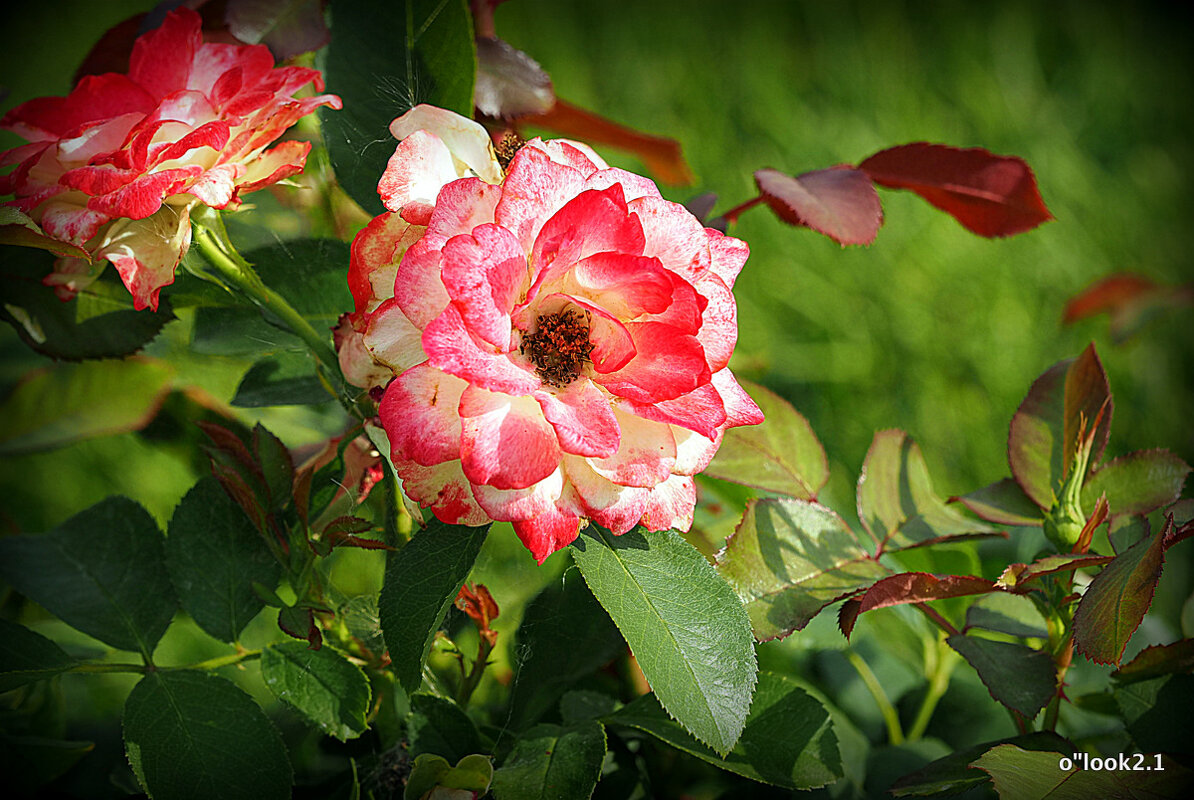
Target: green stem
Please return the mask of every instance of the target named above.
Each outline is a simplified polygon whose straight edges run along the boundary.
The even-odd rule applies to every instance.
[[[213,658],[192,664],[168,667],[156,667],[146,664],[95,662],[84,661],[74,665],[66,671],[71,673],[92,674],[123,673],[138,673],[143,674],[154,671],[211,670],[259,658],[261,654],[260,650],[240,652]]]
[[[320,335],[282,296],[264,284],[249,265],[231,245],[223,231],[216,230],[196,224],[194,228],[193,241],[208,262],[215,270],[219,277],[239,290],[253,302],[283,322],[294,334],[304,341],[329,374],[339,377],[338,358],[324,336]],[[217,242],[216,235],[223,241]]]
[[[923,736],[939,701],[948,689],[951,676],[960,659],[943,639],[938,639],[935,664],[929,679],[928,689],[907,736],[909,741],[916,741]]]
[[[899,719],[898,714],[886,696],[877,678],[867,664],[857,652],[851,649],[846,651],[846,656],[848,660],[858,673],[877,704],[884,719],[888,731],[889,743],[893,745],[903,744],[905,737]]]
[[[464,676],[457,692],[457,703],[463,708],[467,707],[469,701],[480,681],[485,669],[488,665],[488,657],[492,649],[491,645],[482,634],[478,648],[478,654],[468,674]]]
[[[249,650],[213,658],[193,664],[173,667],[158,667],[159,671],[194,670],[212,670],[247,661],[259,659],[262,651],[258,650]]]
[[[145,673],[149,671],[148,665],[143,664],[121,663],[105,663],[84,661],[74,665],[66,671],[72,673],[93,674],[116,673]]]

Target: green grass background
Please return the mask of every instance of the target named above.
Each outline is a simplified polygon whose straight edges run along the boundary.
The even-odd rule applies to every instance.
[[[561,97],[627,125],[680,140],[697,179],[692,187],[662,187],[679,202],[707,190],[720,194],[719,212],[754,196],[753,170],[769,166],[794,173],[860,160],[887,146],[923,139],[1021,156],[1033,167],[1055,222],[1007,240],[981,240],[911,194],[881,191],[886,222],[872,247],[844,249],[817,234],[783,225],[762,208],[749,211],[730,232],[750,243],[752,255],[737,285],[740,334],[735,370],[784,394],[808,418],[828,451],[833,477],[821,499],[849,517],[855,480],[874,430],[900,426],[919,440],[941,494],[963,493],[1006,475],[1007,422],[1035,376],[1094,340],[1110,376],[1117,406],[1109,456],[1161,445],[1194,462],[1194,340],[1189,309],[1165,312],[1123,346],[1111,344],[1105,316],[1064,328],[1059,320],[1066,300],[1103,275],[1129,270],[1168,284],[1191,281],[1191,69],[1189,20],[1159,4],[875,2],[587,2],[512,0],[496,10],[497,32],[543,64]],[[202,469],[186,451],[143,434],[126,434],[0,462],[0,509],[7,529],[45,529],[115,491],[138,498],[163,522]],[[100,32],[150,3],[70,1],[7,9],[0,31],[2,110],[34,96],[67,92],[71,72]],[[814,675],[869,736],[881,738],[881,724],[859,682],[831,676],[850,672],[837,655],[808,648],[842,646],[841,637],[819,621],[803,635],[762,648],[763,663],[783,661]],[[508,642],[523,601],[559,569],[537,569],[507,530],[487,542],[475,578],[505,589],[499,630]],[[856,636],[894,700],[917,687],[916,655],[900,656],[900,615],[890,614],[879,646],[865,617]],[[247,365],[186,356],[186,315],[151,350],[180,361],[179,381],[194,381],[226,402]],[[941,710],[952,719],[951,744],[1007,734],[1008,722],[992,727],[983,687],[960,672]],[[1158,600],[1162,621],[1146,635],[1171,641],[1190,586],[1189,556],[1174,552]],[[291,446],[313,441],[336,428],[325,414],[271,412],[261,417]],[[0,391],[43,361],[22,347],[7,326],[0,333]],[[380,578],[373,555],[352,553],[338,574],[347,594],[369,591]],[[183,628],[164,660],[194,660],[223,650]],[[1020,543],[979,551],[992,557],[1030,557],[1040,535],[1024,532]],[[969,546],[934,564],[976,571],[982,567]],[[124,696],[117,689],[93,714],[104,718]],[[605,150],[611,162],[637,169],[636,160]],[[0,132],[0,148],[18,141]]]

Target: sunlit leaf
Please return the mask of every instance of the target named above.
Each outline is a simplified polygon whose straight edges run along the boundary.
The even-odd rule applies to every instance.
[[[859,166],[875,183],[890,188],[910,190],[952,216],[971,232],[988,237],[1007,236],[1030,230],[1052,218],[1041,197],[1031,168],[1019,157],[995,155],[982,148],[957,148],[939,144],[918,142],[889,148],[865,159]]]
[[[1152,601],[1164,563],[1164,542],[1167,529],[1138,542],[1115,558],[1093,579],[1079,602],[1074,615],[1074,633],[1075,651],[1084,654],[1094,662],[1119,664],[1129,639],[1141,622]]]
[[[739,598],[698,551],[673,531],[643,533],[640,528],[617,537],[592,525],[572,546],[573,557],[590,589],[618,627],[664,708],[698,739],[720,753],[729,752],[741,733],[755,684],[756,662],[749,621]]]
[[[764,413],[764,422],[758,425],[732,428],[726,431],[721,446],[703,474],[806,500],[813,500],[828,480],[829,470],[824,450],[806,419],[781,397],[759,385],[739,378],[740,383]]]
[[[1032,601],[1023,595],[995,592],[978,598],[968,606],[966,614],[966,629],[979,628],[1019,637],[1045,638],[1048,634],[1045,619]]]
[[[1008,443],[1009,461],[1014,478],[1031,500],[1042,509],[1052,508],[1058,490],[1070,467],[1077,443],[1080,419],[1084,419],[1088,427],[1093,424],[1103,405],[1108,404],[1094,438],[1090,464],[1096,464],[1100,458],[1109,436],[1113,407],[1107,377],[1094,347],[1090,344],[1078,358],[1065,360],[1051,367],[1035,381],[1011,421]]]
[[[843,775],[837,740],[828,710],[786,676],[764,671],[759,673],[759,681],[749,715],[738,743],[723,757],[697,741],[666,714],[653,695],[642,696],[606,718],[608,723],[633,727],[646,732],[668,744],[718,767],[754,780],[793,789],[811,789],[827,785]]]
[[[290,798],[292,773],[281,735],[250,696],[222,677],[193,671],[160,671],[147,674],[134,688],[125,703],[123,724],[124,740],[129,761],[141,785],[157,800],[196,797]]]
[[[474,38],[466,0],[412,0],[402,3],[376,3],[371,0],[338,0],[330,5],[331,41],[317,60],[329,88],[343,98],[343,110],[322,109],[318,112],[336,178],[347,193],[371,215],[383,212],[376,185],[397,145],[387,129],[390,122],[417,104],[427,103],[471,117],[476,61]]]
[[[848,166],[837,167],[809,172],[794,177],[773,169],[762,169],[754,173],[755,181],[765,202],[782,220],[792,225],[808,227],[844,245],[863,245],[872,243],[883,221],[879,197],[870,179],[865,173]]]
[[[1046,705],[1056,692],[1056,669],[1052,658],[1048,653],[1019,644],[992,640],[970,635],[954,635],[947,639],[948,644],[969,662],[995,700],[1031,719]]]
[[[462,800],[482,796],[490,786],[494,771],[489,757],[479,754],[468,755],[461,758],[453,768],[442,756],[426,753],[416,756],[402,796],[406,800],[421,800],[426,797],[435,800]]]
[[[813,503],[780,499],[750,501],[741,523],[717,558],[717,570],[729,583],[745,604],[755,636],[761,641],[782,637],[802,628],[822,609],[836,600],[871,584],[890,573],[859,542],[853,531],[831,510]]]
[[[1112,561],[1112,557],[1091,553],[1063,553],[1044,556],[1030,564],[1015,563],[1007,566],[997,582],[1013,591],[1018,591],[1031,581],[1052,574],[1103,565]]]
[[[878,542],[880,552],[932,544],[946,539],[1007,534],[982,522],[968,519],[947,505],[935,494],[923,456],[917,444],[901,430],[886,430],[876,433],[864,462],[857,489],[857,505],[860,520]]]
[[[72,626],[118,649],[150,655],[172,619],[178,602],[166,572],[163,538],[156,522],[143,507],[125,497],[113,496],[77,514],[42,536],[30,534],[0,538],[0,576],[14,588]]]
[[[1164,449],[1154,449],[1134,452],[1105,464],[1091,474],[1082,488],[1082,508],[1090,509],[1101,494],[1105,494],[1112,515],[1130,514],[1143,515],[1179,500],[1190,467],[1180,458]]]
[[[970,765],[989,774],[1001,800],[1087,800],[1091,798],[1134,797],[1177,797],[1192,775],[1190,771],[1168,759],[1160,771],[1128,771],[1083,769],[1080,764],[1063,770],[1059,759],[1074,752],[1030,751],[1012,744],[1001,744],[989,750]]]
[[[417,690],[422,681],[422,670],[436,633],[469,573],[488,531],[488,526],[478,527],[448,525],[434,519],[401,549],[387,554],[385,578],[379,601],[380,621],[395,673],[403,687],[409,692]]]

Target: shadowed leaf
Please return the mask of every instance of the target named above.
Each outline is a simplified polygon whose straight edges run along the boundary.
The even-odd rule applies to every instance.
[[[328,735],[343,741],[357,737],[367,729],[371,695],[370,685],[362,670],[330,646],[312,650],[298,642],[280,642],[263,649],[261,660],[262,678],[273,693]]]
[[[969,765],[977,758],[994,747],[1003,744],[1012,744],[1026,750],[1059,753],[1070,753],[1075,748],[1071,743],[1054,733],[1042,731],[1007,739],[985,743],[954,752],[898,779],[891,787],[891,794],[897,797],[951,795],[989,781],[989,776],[979,769]]]
[[[410,752],[415,756],[425,753],[435,754],[455,763],[466,755],[486,751],[476,726],[467,714],[453,701],[427,694],[418,693],[411,695],[411,714],[407,722],[407,732],[410,739]]]
[[[1183,460],[1166,450],[1155,449],[1134,452],[1105,464],[1091,474],[1082,488],[1082,508],[1091,508],[1099,496],[1105,493],[1111,514],[1116,516],[1127,514],[1143,515],[1177,501],[1180,496],[1190,468]]]
[[[515,743],[513,749],[500,768],[493,774],[492,791],[496,800],[570,800],[590,797],[599,779],[606,750],[606,733],[600,724],[592,721],[568,728],[548,724],[538,725],[522,734]]]
[[[833,511],[814,503],[781,499],[763,499],[750,501],[741,523],[717,558],[717,570],[727,580],[744,603],[756,638],[762,641],[783,637],[806,626],[819,611],[840,598],[871,584],[890,573],[859,542],[855,534]]]
[[[952,216],[971,232],[987,237],[1007,236],[1030,230],[1052,218],[1041,197],[1031,168],[1019,157],[995,155],[982,148],[961,149],[944,145],[918,142],[889,148],[866,159],[858,166],[874,181],[884,187],[910,190]]]
[[[1002,704],[1019,712],[1031,720],[1054,696],[1056,689],[1056,672],[1052,657],[1048,653],[1019,644],[992,640],[973,636],[957,635],[947,638],[948,644],[971,664],[994,699]]]
[[[1030,499],[1012,478],[1004,478],[992,484],[964,495],[951,497],[948,502],[959,502],[982,519],[999,524],[1019,526],[1042,526],[1041,509]]]
[[[764,413],[765,419],[760,425],[738,427],[727,430],[720,447],[703,474],[805,500],[813,500],[828,480],[829,470],[824,450],[806,419],[781,397],[761,386],[739,378],[740,383]]]
[[[228,0],[225,18],[231,34],[245,43],[267,45],[278,61],[317,50],[328,43],[330,34],[324,20],[322,0]]]
[[[1045,619],[1032,601],[1026,596],[997,592],[979,597],[966,609],[966,629],[975,628],[999,632],[1018,637],[1046,638],[1048,633]]]
[[[1093,798],[1160,798],[1181,796],[1183,787],[1188,788],[1191,772],[1168,758],[1161,769],[1156,771],[1097,771],[1076,766],[1068,770],[1062,769],[1059,760],[1062,756],[1070,756],[1073,751],[1029,751],[1012,744],[1001,744],[989,750],[970,765],[989,774],[1001,800],[1089,800]]]
[[[73,666],[77,662],[51,640],[23,626],[0,618],[0,692],[5,692],[27,683],[51,677]]]
[[[1122,683],[1145,680],[1175,673],[1188,673],[1194,670],[1194,639],[1186,638],[1168,645],[1147,647],[1128,663],[1111,674]]]

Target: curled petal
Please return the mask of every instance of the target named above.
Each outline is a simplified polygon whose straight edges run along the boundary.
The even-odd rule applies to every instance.
[[[580,519],[576,516],[553,507],[547,511],[532,518],[513,522],[515,533],[532,554],[538,564],[542,564],[548,556],[568,545],[577,538],[580,528]]]
[[[348,275],[348,281],[357,312],[371,311],[383,301],[393,297],[395,280],[399,263],[405,253],[422,235],[423,229],[407,222],[397,214],[389,213],[378,216],[356,235],[352,245]]]
[[[655,531],[669,529],[686,532],[692,525],[695,502],[695,483],[691,477],[676,475],[651,490],[641,522],[648,530]]]
[[[378,192],[386,208],[394,212],[401,212],[408,204],[415,203],[431,208],[443,186],[459,177],[454,168],[451,154],[443,142],[436,136],[425,131],[418,131],[400,141],[389,160],[378,185]]]
[[[622,369],[594,378],[610,392],[638,403],[657,403],[674,399],[707,385],[711,375],[698,339],[670,325],[652,322],[640,323],[629,323],[625,326],[633,338],[636,354]]]
[[[463,177],[470,172],[488,183],[495,184],[502,181],[502,171],[493,152],[492,142],[485,128],[478,123],[447,110],[421,103],[390,123],[389,130],[394,138],[404,141],[419,132],[428,132],[443,143],[453,159],[456,177]]]
[[[516,155],[509,166],[500,199],[496,207],[494,221],[514,234],[525,252],[531,252],[540,229],[551,216],[581,190],[584,180],[581,172],[572,167],[553,162],[549,156],[539,149],[524,146]]]
[[[646,509],[650,488],[630,487],[614,483],[598,474],[583,458],[565,457],[564,462],[567,477],[581,498],[586,516],[609,530],[616,535],[621,535],[637,525]]]
[[[174,270],[189,246],[191,236],[190,205],[178,207],[166,205],[150,217],[136,220],[120,220],[110,225],[104,235],[96,256],[111,261],[132,295],[135,309],[151,308],[157,310],[160,288],[174,281]]]
[[[373,359],[389,368],[393,374],[399,374],[428,359],[422,347],[422,332],[412,324],[393,299],[383,302],[365,321],[361,343]]]
[[[443,247],[443,267],[441,275],[444,285],[459,311],[468,329],[502,351],[510,350],[512,333],[510,313],[527,282],[526,257],[513,236],[505,229],[493,224],[484,224],[475,228],[472,233],[453,237]]]
[[[529,395],[539,388],[540,380],[531,370],[514,362],[508,354],[497,352],[477,342],[469,332],[458,309],[454,305],[450,305],[423,330],[422,345],[432,366],[457,376],[478,387],[512,395]]]
[[[579,378],[563,389],[553,392],[542,388],[533,395],[542,409],[543,414],[554,430],[561,448],[564,452],[580,456],[609,457],[617,451],[620,443],[620,430],[608,396],[586,378]]]
[[[489,522],[492,518],[474,499],[471,486],[463,473],[460,461],[454,460],[430,466],[421,465],[416,462],[395,459],[393,464],[401,477],[404,492],[424,509],[430,507],[437,518],[445,523],[476,526]]]

